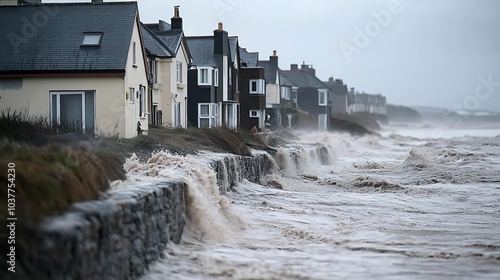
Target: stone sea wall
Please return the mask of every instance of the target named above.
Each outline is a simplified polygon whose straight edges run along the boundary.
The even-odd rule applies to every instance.
[[[185,220],[184,182],[167,180],[161,183],[154,182],[112,191],[100,200],[74,204],[66,214],[47,220],[40,228],[25,229],[23,244],[17,244],[16,265],[16,272],[12,273],[5,270],[0,271],[0,279],[49,279],[53,280],[64,279],[95,279],[118,280],[135,279],[144,274],[149,266],[161,257],[168,242],[180,242]],[[245,179],[256,183],[274,168],[273,160],[266,155],[262,154],[253,157],[229,156],[212,162],[211,165],[217,173],[217,180],[222,194]]]

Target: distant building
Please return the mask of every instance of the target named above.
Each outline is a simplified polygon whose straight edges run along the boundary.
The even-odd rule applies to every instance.
[[[280,86],[280,71],[278,65],[278,57],[276,51],[273,51],[273,55],[269,57],[268,61],[261,60],[257,64],[265,70],[266,94],[266,112],[267,122],[270,129],[273,130],[279,129],[281,127],[282,119],[281,107]]]
[[[324,82],[329,88],[331,92],[331,100],[332,104],[331,113],[334,114],[342,114],[349,113],[348,102],[348,92],[347,85],[345,85],[341,79],[335,79],[332,77],[326,82]]]
[[[386,97],[380,94],[370,94],[355,92],[353,87],[351,88],[348,97],[349,109],[349,113],[362,113],[362,112],[381,115],[387,115],[387,106]]]
[[[263,68],[258,66],[258,52],[248,52],[245,48],[240,48],[241,64],[239,76],[240,104],[240,125],[242,129],[249,131],[254,127],[260,130],[265,129],[266,105],[266,95],[265,72]]]
[[[331,110],[330,91],[327,85],[326,85],[315,76],[315,69],[311,66],[304,63],[299,70],[298,64],[292,64],[290,70],[282,71],[283,76],[294,85],[297,87],[297,110],[308,114],[316,120],[318,129],[325,132],[329,126],[329,118]],[[301,121],[299,116],[298,121],[300,125]]]

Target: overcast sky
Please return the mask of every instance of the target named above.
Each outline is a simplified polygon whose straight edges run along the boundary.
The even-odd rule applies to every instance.
[[[139,0],[140,17],[143,22],[156,22],[160,19],[169,21],[173,14],[173,5],[180,5],[186,35],[211,35],[218,22],[223,22],[226,31],[239,37],[241,46],[260,53],[260,59],[267,59],[273,50],[277,50],[281,69],[288,70],[291,63],[304,63],[313,65],[319,78],[326,81],[331,76],[342,79],[349,86],[368,93],[381,93],[387,97],[388,103],[399,105],[437,106],[450,109],[461,107],[500,111],[500,1],[493,0],[288,0]]]

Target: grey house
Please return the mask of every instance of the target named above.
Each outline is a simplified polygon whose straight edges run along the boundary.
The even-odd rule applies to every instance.
[[[298,64],[292,64],[290,70],[282,71],[282,74],[289,82],[297,87],[297,109],[298,111],[309,115],[316,123],[314,128],[325,132],[329,126],[329,119],[331,110],[330,93],[330,89],[319,79],[315,75],[315,69],[311,66],[304,63],[299,70]],[[304,125],[299,116],[298,123],[300,125]]]

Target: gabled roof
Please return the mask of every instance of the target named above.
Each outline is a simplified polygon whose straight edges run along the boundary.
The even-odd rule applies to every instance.
[[[301,88],[308,88],[325,89],[329,89],[329,87],[323,83],[323,82],[314,75],[311,73],[305,71],[299,70],[284,70],[286,71],[282,71],[282,75],[287,79],[298,87]]]
[[[213,36],[201,36],[199,37],[187,37],[187,43],[193,58],[193,64],[197,66],[216,66],[217,64],[214,58],[214,41]]]
[[[279,70],[280,76],[280,82],[281,86],[292,87],[296,87],[296,84],[292,82],[292,81],[288,79],[281,69]]]
[[[263,68],[264,68],[265,72],[265,78],[268,83],[274,84],[276,83],[277,71],[280,69],[275,65],[274,65],[269,61],[258,61],[258,65]]]
[[[240,59],[246,66],[241,65],[243,66],[241,67],[258,67],[258,57],[259,53],[257,52],[249,52],[245,49],[247,48],[241,48],[240,46]]]
[[[174,30],[170,29],[171,25],[164,22],[162,24],[169,30],[160,29],[160,24],[156,23],[157,24],[144,24],[144,26],[150,30],[162,43],[163,45],[167,47],[172,57],[176,56],[179,48],[182,41],[183,31],[181,30]]]
[[[144,43],[146,51],[149,55],[157,57],[166,57],[170,58],[175,56],[169,48],[148,28],[143,24],[141,24],[141,28],[143,36]]]
[[[106,2],[102,4],[80,3],[65,3],[21,6],[0,6],[0,37],[3,42],[0,46],[0,72],[8,73],[73,72],[99,71],[106,72],[121,72],[125,71],[134,24],[138,18],[137,2]],[[19,19],[25,18],[31,19],[38,13],[49,17],[44,26],[36,27],[36,34],[28,39],[23,31],[24,22]],[[99,47],[81,47],[84,39],[84,32],[103,32],[102,39]]]

